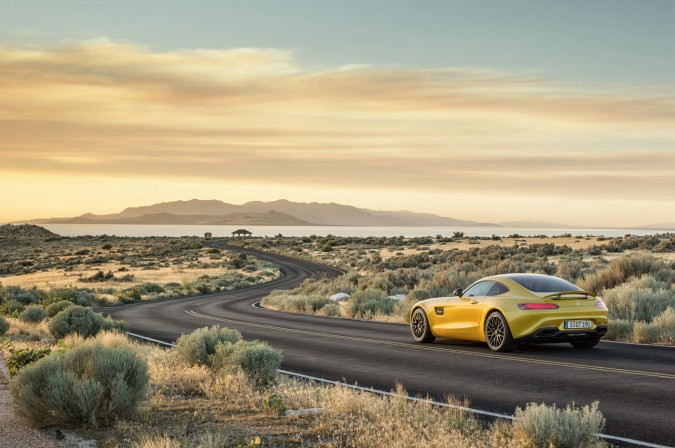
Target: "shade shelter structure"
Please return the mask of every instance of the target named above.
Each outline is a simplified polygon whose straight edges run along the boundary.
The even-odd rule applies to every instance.
[[[233,232],[232,231],[232,236],[235,237],[245,237],[253,235],[251,234],[253,233],[245,229],[239,229]]]

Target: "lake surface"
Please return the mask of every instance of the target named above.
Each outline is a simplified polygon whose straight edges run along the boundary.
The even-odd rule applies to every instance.
[[[463,232],[468,236],[488,237],[494,235],[503,237],[515,234],[526,236],[538,235],[555,236],[569,233],[575,236],[597,235],[610,236],[622,236],[626,234],[647,235],[666,232],[664,231],[637,229],[605,229],[601,228],[555,229],[491,227],[377,227],[355,226],[261,226],[199,225],[132,225],[110,224],[42,224],[40,225],[61,236],[108,235],[135,237],[158,236],[176,237],[185,236],[203,236],[207,232],[211,232],[215,238],[230,236],[233,231],[244,227],[256,237],[270,237],[278,235],[299,237],[315,235],[320,236],[331,235],[349,237],[393,237],[397,236],[412,237],[435,236],[452,236],[454,231]]]

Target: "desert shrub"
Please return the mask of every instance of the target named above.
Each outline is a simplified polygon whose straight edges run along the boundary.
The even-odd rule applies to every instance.
[[[233,344],[241,340],[241,334],[236,330],[225,328],[218,326],[211,326],[198,329],[189,334],[183,334],[177,341],[178,351],[181,356],[188,364],[193,365],[197,364],[202,365],[211,366],[211,362],[210,357],[216,353],[216,347],[224,342],[228,342]]]
[[[11,325],[6,319],[1,316],[0,317],[0,336],[2,336],[10,329]]]
[[[326,316],[333,317],[341,317],[342,315],[342,310],[339,304],[335,302],[331,302],[322,307],[321,310],[322,314]]]
[[[132,287],[119,291],[117,295],[119,302],[127,304],[130,303],[135,303],[141,300],[141,292],[137,287]]]
[[[301,295],[281,294],[277,293],[265,297],[262,301],[262,305],[278,309],[295,312],[310,313],[315,313],[331,302],[328,298],[317,295]]]
[[[12,299],[8,301],[3,305],[3,310],[5,314],[12,315],[18,315],[24,308],[24,304],[17,300],[13,299]]]
[[[45,311],[41,306],[37,305],[30,305],[23,310],[19,316],[19,319],[24,322],[31,323],[38,323],[43,321],[47,317],[47,313]]]
[[[612,288],[634,278],[639,278],[646,274],[649,274],[660,282],[671,284],[673,279],[673,269],[670,263],[661,259],[657,258],[650,254],[639,253],[625,256],[613,260],[607,268],[585,276],[579,280],[578,284],[583,290],[599,292],[605,289]]]
[[[50,332],[55,338],[60,339],[71,333],[76,333],[84,337],[89,337],[94,336],[102,330],[112,330],[125,331],[128,329],[128,325],[122,321],[116,321],[102,316],[89,308],[75,305],[65,309],[54,316],[49,323],[49,328]]]
[[[542,404],[529,403],[524,411],[520,407],[516,407],[514,429],[525,434],[533,442],[534,446],[544,448],[554,447],[559,448],[576,448],[597,446],[601,443],[595,435],[601,432],[605,424],[605,420],[598,408],[598,402],[594,402],[591,406],[585,406],[579,409],[569,405],[564,409]]]
[[[81,306],[90,307],[96,304],[97,300],[96,295],[88,291],[82,290],[75,290],[73,294],[73,303]]]
[[[92,427],[107,426],[116,419],[133,417],[137,412],[138,405],[144,399],[148,386],[148,367],[145,361],[129,347],[108,347],[94,341],[79,345],[67,351],[54,353],[22,369],[11,384],[11,392],[16,413],[36,426],[84,425]]]
[[[675,311],[672,307],[668,307],[663,313],[657,316],[650,322],[635,322],[633,326],[633,333],[634,341],[640,343],[660,343],[672,345],[675,344]]]
[[[266,387],[276,382],[277,378],[277,371],[281,364],[283,357],[281,351],[269,346],[267,343],[260,341],[253,341],[247,342],[241,341],[235,344],[236,349],[233,355],[234,364],[238,366],[244,373],[249,380],[257,387]]]
[[[255,387],[259,387],[263,388],[275,383],[277,378],[277,369],[279,368],[283,358],[281,351],[270,347],[266,342],[257,341],[238,341],[233,343],[227,342],[221,343],[216,346],[215,353],[210,356],[210,363],[214,368],[229,371],[239,368],[252,383]]]
[[[112,331],[120,333],[125,333],[129,331],[130,325],[126,321],[120,320],[115,320],[111,318],[105,317],[100,331]]]
[[[308,296],[305,300],[304,310],[307,312],[314,312],[318,311],[331,302],[328,298],[320,296],[312,295],[314,296]]]
[[[382,290],[371,288],[361,291],[357,291],[350,297],[348,307],[348,313],[353,317],[367,318],[380,314],[388,315],[392,313],[397,302],[396,300],[387,298],[387,293]]]
[[[48,347],[40,349],[35,349],[31,347],[20,349],[10,346],[8,350],[10,354],[7,359],[6,363],[10,378],[13,378],[18,372],[22,368],[46,356],[51,353],[51,349]]]
[[[675,290],[670,289],[670,285],[659,281],[651,276],[647,275],[604,291],[603,298],[608,307],[610,318],[623,319],[634,321],[652,322],[653,317],[660,315],[668,306],[675,307]]]
[[[607,339],[612,340],[624,341],[628,341],[632,340],[633,322],[628,320],[622,319],[612,319],[609,321],[608,328]]]
[[[63,300],[56,302],[52,303],[46,307],[47,317],[53,317],[60,312],[73,305],[70,301]]]

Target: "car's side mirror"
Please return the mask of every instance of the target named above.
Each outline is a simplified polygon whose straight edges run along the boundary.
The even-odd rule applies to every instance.
[[[454,290],[453,293],[455,296],[462,297],[463,290],[460,288],[458,288]]]

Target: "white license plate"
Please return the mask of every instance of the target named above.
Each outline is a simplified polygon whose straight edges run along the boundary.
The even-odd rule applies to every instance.
[[[585,320],[587,321],[565,321],[564,324],[565,329],[583,329],[592,328],[592,323],[593,322]]]

